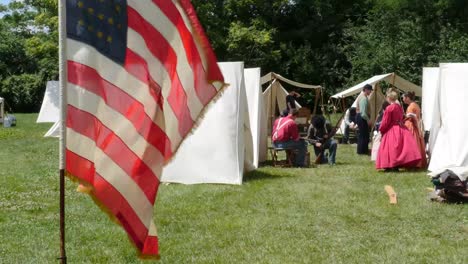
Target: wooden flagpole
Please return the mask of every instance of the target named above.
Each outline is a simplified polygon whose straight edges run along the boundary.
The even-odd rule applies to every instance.
[[[60,95],[60,103],[61,107],[60,116],[60,130],[59,153],[59,164],[60,206],[60,264],[66,264],[67,260],[65,248],[65,171],[66,163],[65,159],[66,137],[66,120],[67,94],[66,87],[67,83],[66,48],[66,4],[65,0],[59,0],[58,4],[59,12],[59,73]]]

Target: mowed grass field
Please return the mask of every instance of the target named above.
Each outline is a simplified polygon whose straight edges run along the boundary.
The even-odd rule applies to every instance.
[[[154,210],[160,241],[161,263],[468,263],[468,207],[464,205],[452,205],[433,203],[427,200],[427,189],[431,184],[424,172],[381,173],[375,170],[368,157],[356,156],[354,145],[339,145],[336,166],[321,165],[317,168],[303,169],[274,168],[267,166],[247,175],[243,186],[213,185],[161,185]],[[35,124],[36,114],[17,114],[18,126],[10,129],[0,128],[0,263],[58,263],[59,250],[58,161],[58,139],[42,137],[51,124]],[[77,185],[67,179],[66,188],[66,225],[67,253],[69,263],[140,263],[124,231],[108,219],[87,195],[75,192]],[[390,205],[384,189],[384,185],[392,185],[398,194],[398,205]]]

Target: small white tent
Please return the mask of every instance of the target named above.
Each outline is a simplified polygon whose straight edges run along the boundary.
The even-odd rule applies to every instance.
[[[47,123],[49,122],[54,123],[59,121],[60,108],[59,89],[59,81],[47,81],[46,89],[40,111],[36,123]]]
[[[466,103],[468,100],[468,63],[448,63],[446,64],[440,64],[439,82],[436,88],[435,99],[432,105],[433,108],[431,122],[430,139],[433,146],[429,168],[430,171],[437,171],[446,168],[468,167],[468,143],[466,135],[467,129],[466,120],[468,120],[468,111],[466,111]],[[432,79],[436,80],[435,75]],[[433,75],[437,72],[434,70]]]
[[[47,81],[46,89],[40,111],[36,123],[54,123],[54,125],[46,132],[45,137],[59,137],[59,128],[60,108],[59,85],[59,81]]]
[[[261,110],[262,101],[260,83],[260,69],[250,69],[245,71],[245,81],[244,76],[243,62],[233,62],[231,63],[218,63],[225,78],[225,82],[230,84],[221,97],[211,107],[207,112],[203,120],[193,134],[186,138],[180,147],[174,159],[164,168],[161,180],[165,182],[171,182],[187,184],[210,183],[235,184],[241,184],[244,172],[257,168],[259,161],[265,160],[266,154],[260,146],[266,143],[266,139],[261,130],[261,125],[265,117]]]
[[[369,98],[371,121],[374,122],[377,117],[378,113],[385,98],[381,88],[378,83],[382,81],[385,81],[391,84],[400,90],[407,92],[407,91],[411,91],[415,92],[415,95],[420,96],[422,95],[422,89],[421,87],[406,80],[399,76],[394,73],[389,73],[387,74],[377,75],[370,78],[350,88],[336,94],[330,97],[339,100],[343,98],[360,94],[365,85],[368,84],[372,85],[374,89]],[[343,134],[345,126],[344,120],[340,123],[340,127],[336,134]],[[357,98],[351,106],[356,107],[357,103]]]

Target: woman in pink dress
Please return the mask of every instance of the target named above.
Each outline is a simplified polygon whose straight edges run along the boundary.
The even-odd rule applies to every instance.
[[[379,130],[382,135],[381,143],[379,149],[377,157],[376,166],[377,169],[396,170],[399,168],[411,168],[416,166],[421,160],[421,154],[419,150],[418,145],[411,133],[404,125],[404,114],[403,109],[400,105],[396,103],[398,96],[396,92],[392,91],[387,96],[387,100],[390,104],[385,110]]]

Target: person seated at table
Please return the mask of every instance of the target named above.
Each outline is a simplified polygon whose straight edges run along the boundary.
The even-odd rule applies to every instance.
[[[298,115],[298,111],[295,109],[291,109],[290,114],[286,117],[281,117],[275,120],[273,127],[272,134],[272,138],[273,146],[276,148],[290,149],[297,150],[298,152],[293,163],[294,166],[299,167],[305,167],[305,158],[307,151],[307,142],[299,137],[299,130],[297,124],[294,122]]]
[[[323,116],[314,116],[309,127],[307,136],[309,143],[313,145],[316,158],[320,161],[319,163],[323,164],[327,163],[335,166],[336,162],[337,142],[331,137],[330,138],[330,133],[332,130],[331,124],[327,122]],[[328,158],[325,154],[325,150],[328,150]]]
[[[349,143],[349,139],[350,129],[354,130],[357,129],[356,118],[356,107],[351,107],[346,111],[344,119],[345,125],[345,126],[342,144],[347,144]]]

